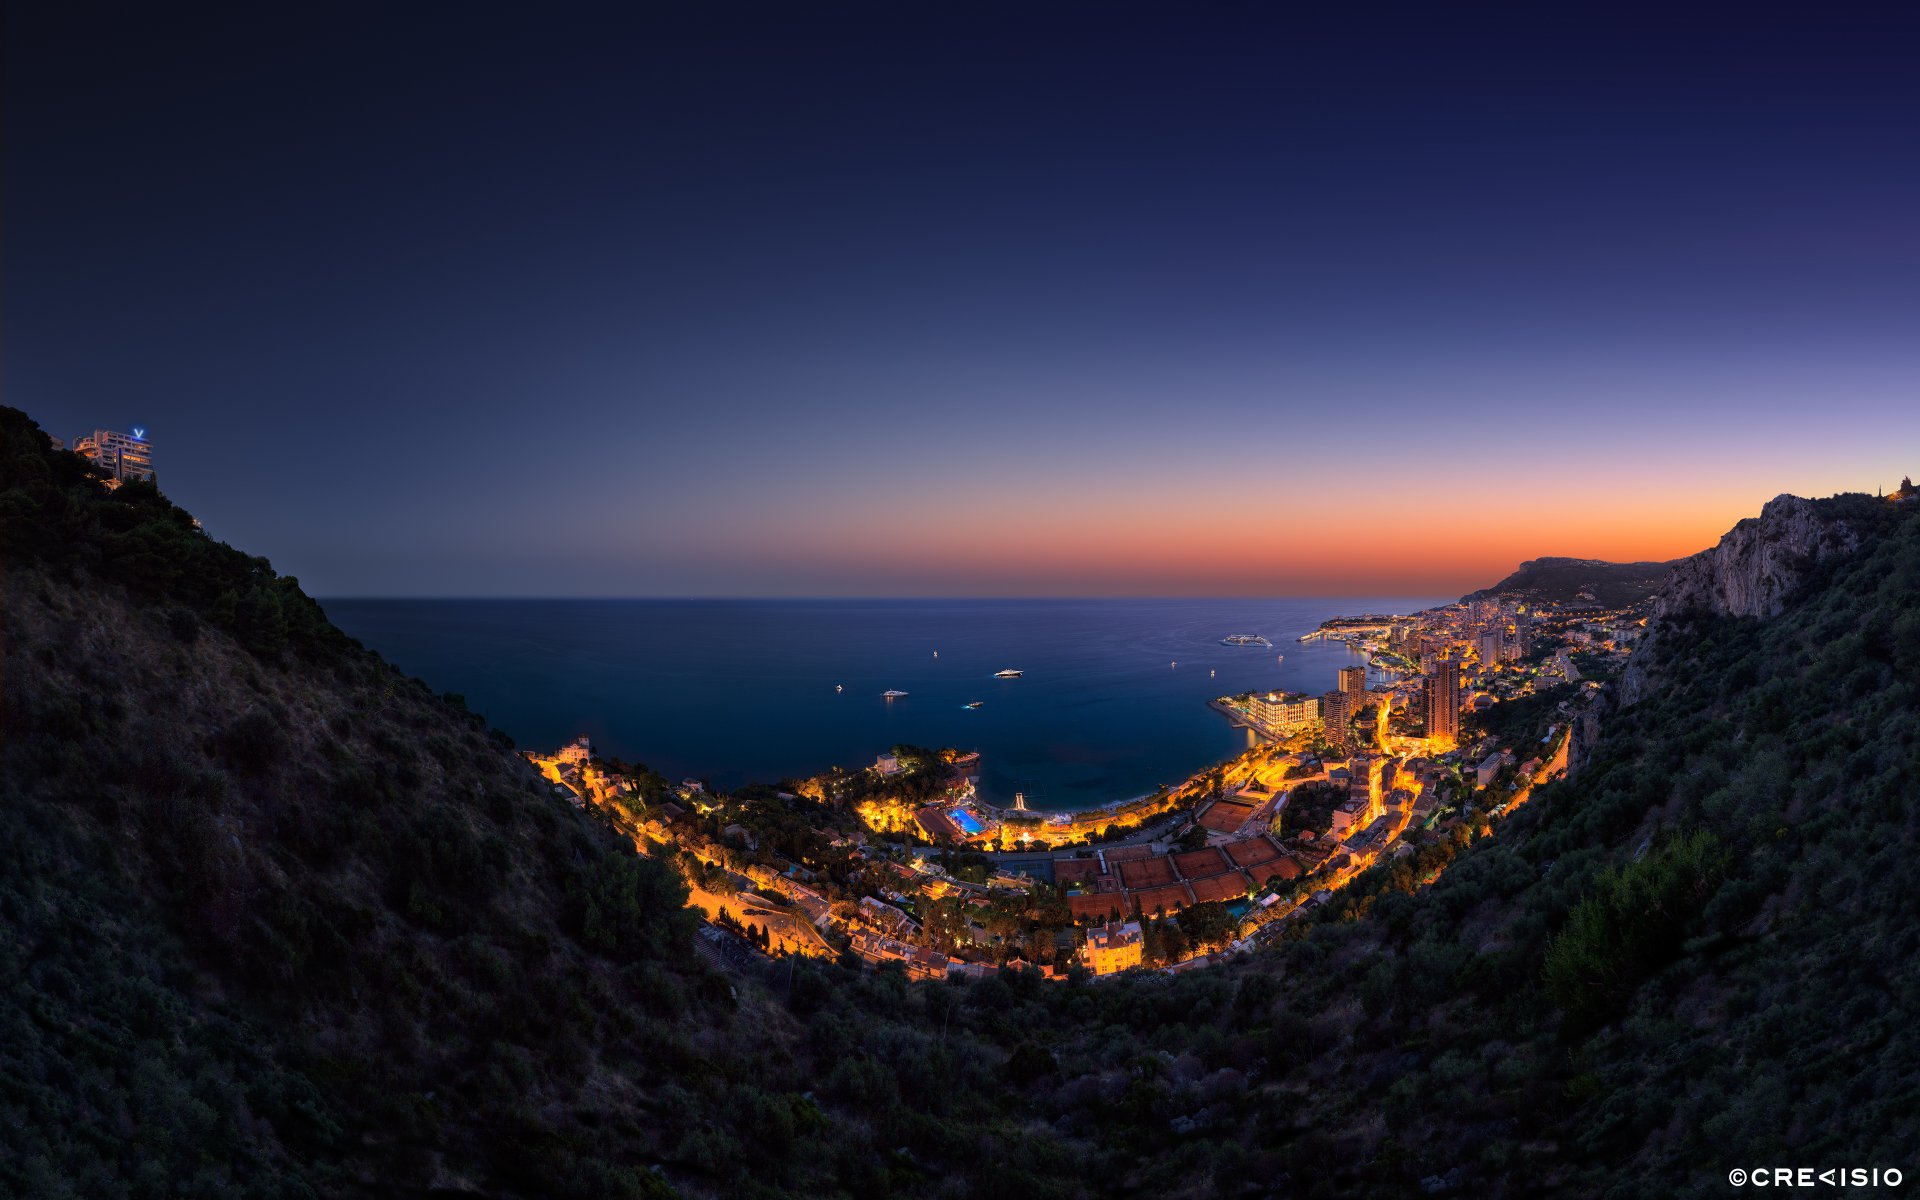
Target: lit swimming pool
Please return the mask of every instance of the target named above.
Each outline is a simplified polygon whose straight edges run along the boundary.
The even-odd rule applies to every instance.
[[[968,810],[961,808],[956,808],[949,815],[953,822],[969,837],[976,836],[984,832],[985,826]]]

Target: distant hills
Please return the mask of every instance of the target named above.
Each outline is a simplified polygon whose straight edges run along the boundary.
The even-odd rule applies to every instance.
[[[1567,605],[1589,600],[1602,607],[1623,607],[1647,599],[1659,589],[1674,566],[1672,562],[1614,563],[1600,560],[1565,557],[1544,557],[1525,561],[1513,573],[1491,587],[1469,593],[1463,601],[1502,595],[1521,595]]]

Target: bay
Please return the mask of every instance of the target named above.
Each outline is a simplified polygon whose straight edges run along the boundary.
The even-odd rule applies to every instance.
[[[981,796],[1008,804],[1018,790],[1034,808],[1078,809],[1145,794],[1238,752],[1248,736],[1206,705],[1216,695],[1280,689],[1318,694],[1334,688],[1336,669],[1359,660],[1341,643],[1296,641],[1330,615],[1413,611],[1447,601],[1430,596],[1286,599],[854,600],[500,600],[332,599],[323,605],[336,624],[436,690],[456,693],[524,747],[549,749],[585,733],[599,752],[643,762],[671,778],[700,777],[722,788],[801,777],[833,765],[860,767],[898,743],[981,751]],[[1264,634],[1273,648],[1221,646],[1230,633]],[[1016,681],[992,678],[1003,667],[1025,672]]]

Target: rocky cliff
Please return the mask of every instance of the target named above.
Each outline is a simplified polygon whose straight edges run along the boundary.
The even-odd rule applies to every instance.
[[[1698,614],[1769,617],[1779,614],[1790,594],[1805,584],[1813,567],[1858,549],[1860,531],[1845,517],[1845,507],[1784,494],[1765,504],[1759,516],[1739,521],[1715,547],[1676,562],[1655,603],[1658,617]]]
[[[1656,598],[1650,630],[1619,679],[1617,700],[1625,705],[1639,701],[1656,685],[1650,665],[1660,657],[1660,645],[1692,618],[1718,616],[1765,618],[1777,616],[1795,593],[1803,589],[1823,567],[1853,554],[1861,544],[1861,528],[1886,507],[1863,495],[1814,500],[1784,494],[1765,504],[1758,516],[1741,520],[1714,547],[1675,562]]]

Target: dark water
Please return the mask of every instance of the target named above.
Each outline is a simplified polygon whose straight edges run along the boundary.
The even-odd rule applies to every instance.
[[[1440,602],[1431,597],[1264,600],[509,601],[331,600],[324,607],[337,624],[437,690],[457,693],[525,747],[550,748],[584,732],[601,752],[641,761],[672,778],[705,777],[721,787],[807,775],[829,765],[862,766],[897,742],[980,750],[984,798],[1007,803],[1021,789],[1034,807],[1079,808],[1144,794],[1238,751],[1247,737],[1206,706],[1210,697],[1252,690],[1329,691],[1337,668],[1355,660],[1343,645],[1295,641],[1331,614],[1411,611]],[[1264,634],[1272,649],[1222,647],[1220,637],[1237,631]],[[995,680],[992,673],[1008,666],[1026,672],[1018,681]],[[910,692],[904,699],[883,700],[887,688]]]

